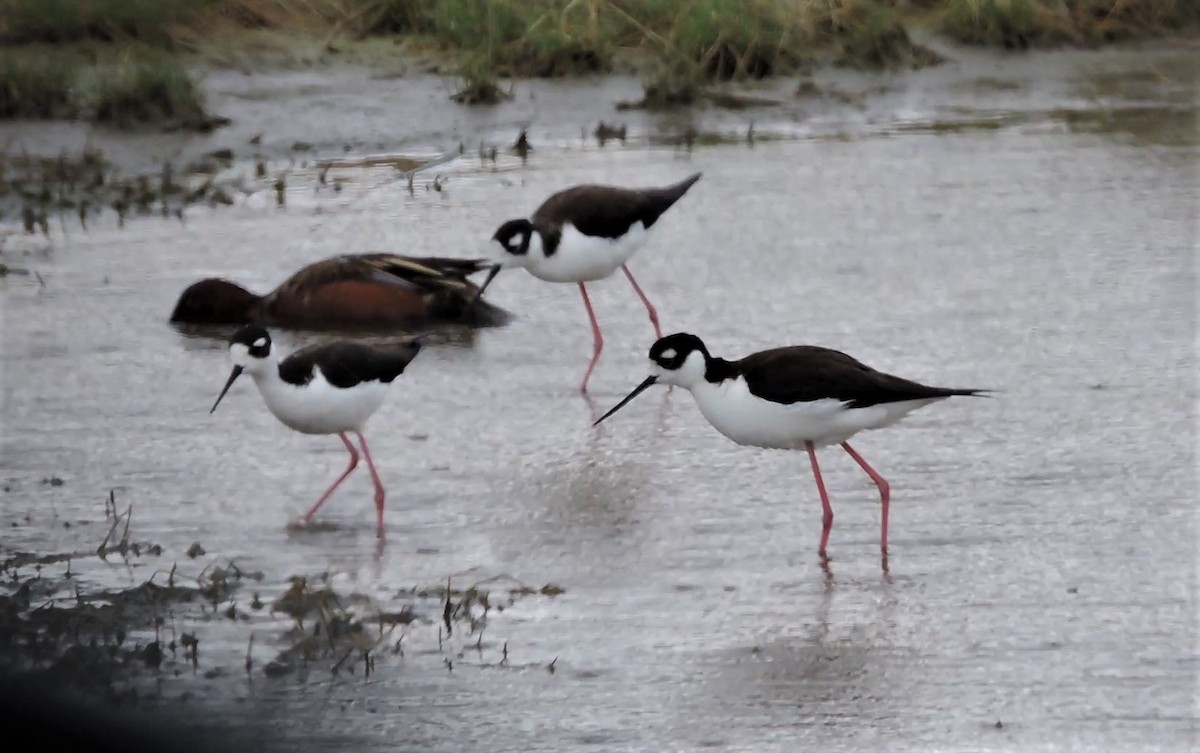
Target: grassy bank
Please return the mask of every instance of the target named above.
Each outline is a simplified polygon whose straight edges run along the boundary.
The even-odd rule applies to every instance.
[[[202,130],[218,126],[222,120],[206,114],[202,90],[182,59],[163,51],[127,49],[109,54],[85,56],[73,51],[60,51],[43,47],[36,49],[0,50],[0,118],[57,118],[80,119],[126,127],[149,123]]]
[[[53,118],[82,119],[120,126],[131,126],[150,122],[202,129],[220,124],[220,120],[205,113],[203,92],[182,60],[163,52],[142,52],[103,56],[88,61],[73,54],[57,54],[44,49],[26,53],[0,49],[0,117],[5,118]]]
[[[1190,0],[1068,0],[1059,3],[1045,0],[943,0],[938,6],[936,28],[950,38],[967,43],[1010,48],[1041,47],[1064,44],[1093,46],[1106,43],[1159,36],[1178,32],[1195,33],[1200,22],[1200,3]]]
[[[221,124],[205,112],[202,89],[189,70],[181,42],[200,14],[224,14],[225,0],[4,0],[4,13],[0,15],[0,117],[82,119],[126,127],[149,123],[202,130]]]
[[[180,61],[211,46],[254,35],[281,33],[319,45],[330,55],[364,41],[389,37],[413,49],[445,55],[462,78],[461,102],[489,102],[504,96],[496,81],[503,77],[572,75],[605,71],[630,60],[646,78],[647,97],[669,103],[688,103],[698,89],[711,81],[783,75],[823,64],[876,68],[926,65],[939,57],[912,40],[910,29],[921,28],[964,43],[1011,48],[1095,44],[1175,33],[1194,33],[1200,25],[1200,3],[1195,0],[7,0],[0,32],[0,117],[84,117],[117,123],[170,120],[205,125],[201,92]]]
[[[551,76],[606,68],[617,50],[634,47],[704,65],[712,75],[780,73],[823,52],[863,48],[862,43],[899,28],[927,27],[960,41],[997,46],[1031,46],[1066,43],[1093,44],[1195,30],[1200,21],[1200,4],[1192,0],[7,0],[0,18],[0,46],[92,40],[138,43],[167,49],[194,48],[231,27],[246,29],[283,28],[317,34],[324,38],[380,35],[418,38],[466,55],[482,57],[501,74]]]

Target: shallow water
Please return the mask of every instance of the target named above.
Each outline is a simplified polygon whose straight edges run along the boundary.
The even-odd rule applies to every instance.
[[[1148,67],[1167,76],[1152,86],[1128,58],[1108,66],[1132,71],[1133,90],[1066,66],[1031,91],[978,84],[956,90],[944,72],[901,79],[868,105],[788,127],[786,116],[757,122],[780,139],[682,149],[645,137],[599,148],[578,138],[579,122],[542,126],[527,164],[503,154],[496,165],[469,154],[442,167],[445,190],[407,189],[384,169],[349,169],[337,196],[297,171],[282,211],[264,191],[227,210],[191,209],[185,222],[148,220],[7,246],[5,257],[40,274],[2,280],[4,548],[20,551],[94,550],[104,533],[107,490],[132,507],[135,536],[161,544],[165,554],[133,566],[93,564],[76,575],[84,586],[136,583],[176,562],[183,577],[227,558],[266,577],[252,589],[276,597],[290,575],[329,572],[337,584],[399,609],[411,587],[507,574],[529,585],[560,584],[564,595],[527,597],[489,622],[483,647],[447,669],[432,625],[412,632],[405,657],[383,657],[370,679],[314,673],[246,681],[240,666],[253,627],[259,664],[272,658],[279,619],[195,623],[213,679],[170,678],[160,689],[167,702],[186,694],[235,731],[269,730],[278,748],[562,750],[1189,750],[1197,744],[1195,363],[1196,113],[1175,57]],[[179,334],[164,322],[180,289],[198,277],[221,273],[264,291],[303,263],[346,250],[477,256],[498,222],[527,213],[550,191],[581,181],[663,184],[700,169],[705,174],[631,265],[671,331],[693,331],[728,358],[784,342],[836,346],[877,367],[934,384],[999,388],[994,400],[947,400],[855,445],[893,484],[889,572],[881,571],[875,487],[843,453],[825,450],[822,464],[836,514],[828,573],[816,561],[821,509],[804,456],[735,447],[706,425],[685,391],[649,391],[595,432],[588,424],[643,378],[652,329],[628,285],[618,277],[591,288],[607,343],[587,400],[575,391],[592,346],[575,289],[506,272],[488,294],[519,316],[507,327],[437,338],[398,382],[367,434],[389,494],[386,544],[376,542],[368,474],[355,474],[322,511],[327,525],[301,533],[287,528],[342,468],[340,442],[289,433],[269,415],[249,381],[237,384],[214,415],[207,412],[229,369],[223,342]],[[673,133],[674,120],[648,117],[638,134]],[[492,120],[465,133],[483,138],[508,126]],[[732,133],[728,113],[706,122]],[[194,560],[184,554],[198,540],[208,553]],[[509,667],[492,665],[507,642]]]

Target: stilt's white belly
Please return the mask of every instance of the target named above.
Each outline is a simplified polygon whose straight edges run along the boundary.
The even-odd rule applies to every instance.
[[[329,384],[318,370],[307,385],[297,386],[278,380],[266,379],[256,380],[268,408],[284,424],[296,431],[309,434],[330,434],[345,431],[360,431],[370,416],[383,404],[389,385],[377,381],[365,382],[348,389],[336,388]]]
[[[752,395],[744,379],[727,379],[717,384],[703,382],[691,391],[701,412],[711,425],[731,440],[744,445],[774,449],[802,449],[807,441],[819,446],[844,442],[859,431],[885,427],[899,420],[911,411],[934,402],[937,398],[888,403],[862,408],[847,408],[841,400],[828,398],[786,405],[765,400]]]
[[[645,243],[647,233],[641,222],[633,225],[625,235],[617,239],[598,238],[585,235],[569,224],[564,225],[560,242],[554,253],[548,257],[539,254],[531,258],[527,266],[528,271],[539,279],[552,282],[587,282],[608,278]]]

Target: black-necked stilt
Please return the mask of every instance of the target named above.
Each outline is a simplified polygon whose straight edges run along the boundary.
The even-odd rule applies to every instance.
[[[738,444],[765,448],[807,451],[823,508],[823,529],[818,552],[824,557],[834,516],[816,458],[816,447],[838,443],[870,477],[879,489],[882,505],[881,547],[886,555],[890,490],[888,483],[847,441],[858,432],[890,426],[914,410],[951,396],[980,394],[988,390],[931,387],[872,369],[842,352],[814,346],[792,346],[761,351],[732,362],[712,356],[698,336],[679,332],[658,340],[649,351],[652,375],[592,425],[599,424],[656,382],[683,387],[692,394],[702,414],[713,427]]]
[[[323,259],[301,268],[271,292],[260,296],[230,281],[212,277],[191,284],[181,295],[169,319],[176,324],[250,324],[318,330],[353,329],[387,329],[429,322],[487,326],[503,324],[510,318],[507,312],[477,299],[479,290],[467,277],[490,266],[484,260],[402,256],[389,254],[357,254]]]
[[[212,407],[212,413],[233,383],[244,372],[250,374],[270,411],[289,428],[305,434],[338,434],[350,454],[350,464],[302,519],[307,523],[332,493],[357,466],[359,455],[346,433],[351,431],[357,436],[373,480],[379,533],[383,533],[384,490],[362,432],[365,423],[382,404],[392,381],[403,372],[420,350],[421,343],[417,340],[384,349],[343,341],[304,348],[280,360],[272,357],[273,345],[268,331],[259,325],[248,325],[239,329],[231,339],[229,348],[233,364],[232,372]]]
[[[608,278],[620,267],[647,309],[657,337],[662,336],[658,315],[627,266],[628,259],[644,244],[648,233],[663,213],[678,201],[702,175],[697,173],[668,187],[636,189],[591,184],[576,186],[553,194],[527,219],[513,219],[501,225],[492,238],[503,248],[501,259],[492,269],[480,289],[480,296],[499,271],[507,267],[522,267],[543,281],[577,283],[593,330],[594,351],[581,385],[581,391],[586,392],[588,381],[603,348],[603,338],[584,283]]]

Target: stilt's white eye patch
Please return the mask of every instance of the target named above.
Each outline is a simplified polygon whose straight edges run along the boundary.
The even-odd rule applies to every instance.
[[[658,360],[670,360],[675,358],[677,354],[674,348],[668,348],[661,353]]]
[[[260,337],[252,343],[252,347],[259,348],[264,347],[267,343],[267,339],[263,337]]]

